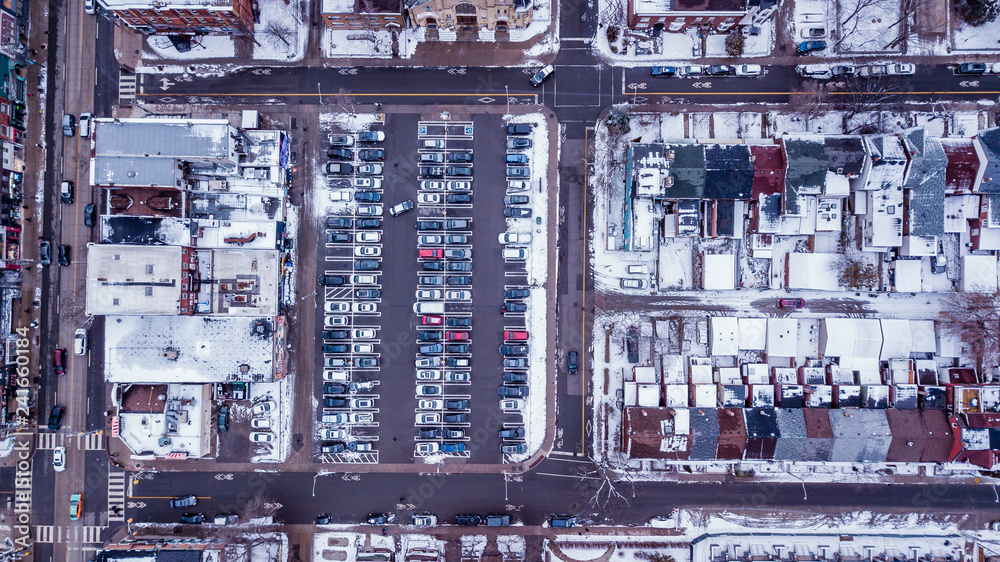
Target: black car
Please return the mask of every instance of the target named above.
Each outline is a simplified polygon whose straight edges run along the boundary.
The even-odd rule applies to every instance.
[[[316,525],[327,525],[331,524],[333,520],[331,515],[327,514],[321,514],[316,517]]]
[[[61,266],[68,266],[70,263],[70,247],[67,245],[58,245],[58,261]]]
[[[326,220],[326,228],[343,229],[350,229],[353,225],[353,219],[349,217],[328,217]],[[349,237],[347,241],[350,241]]]
[[[526,218],[532,216],[532,212],[531,208],[521,207],[508,207],[510,206],[504,208],[504,216],[511,218]]]
[[[453,413],[451,414],[444,414],[443,419],[444,423],[467,423],[469,418],[468,419],[468,414],[462,413]]]
[[[578,357],[578,351],[570,351],[568,355],[568,368],[569,374],[577,374],[579,366]]]
[[[51,243],[48,241],[41,241],[40,244],[39,260],[43,265],[47,265],[51,263]]]
[[[450,286],[467,286],[471,285],[472,278],[469,276],[449,276],[447,279],[447,284]]]
[[[532,126],[529,124],[523,123],[521,124],[509,124],[507,127],[507,135],[529,135],[532,130]]]
[[[344,276],[334,275],[320,275],[319,278],[319,284],[326,286],[338,286],[346,284],[346,279]]]
[[[964,63],[959,65],[957,72],[960,74],[981,74],[985,73],[987,69],[986,64],[982,63]]]
[[[426,220],[418,220],[416,224],[416,230],[441,230],[443,227],[443,223],[440,221]]]
[[[511,205],[528,204],[530,200],[529,196],[525,195],[507,195],[504,199],[505,205]]]
[[[447,176],[464,177],[471,177],[473,174],[473,167],[468,167],[448,166],[445,172]]]
[[[95,208],[94,204],[86,204],[84,212],[84,222],[85,226],[89,227],[93,227],[96,221]]]
[[[448,155],[448,161],[454,163],[469,163],[473,162],[473,154],[470,152],[453,152]]]
[[[455,516],[455,524],[461,526],[478,526],[482,524],[482,519],[480,516],[472,514],[460,514]]]
[[[515,372],[505,372],[503,375],[503,382],[508,383],[528,383],[528,378],[527,374],[523,373]]]
[[[48,427],[50,431],[58,431],[62,424],[65,412],[65,406],[57,405],[53,407],[48,420]]]
[[[452,272],[472,272],[472,266],[471,262],[448,262],[446,266],[447,271]]]
[[[527,305],[523,303],[515,302],[505,302],[502,308],[502,313],[522,313],[527,312]]]
[[[329,163],[325,166],[325,170],[327,174],[345,175],[353,173],[353,166],[348,163],[342,163],[335,162],[333,163]]]
[[[445,175],[445,167],[441,166],[422,166],[418,168],[418,175],[426,177],[441,177]]]
[[[350,346],[346,344],[324,344],[322,348],[323,353],[327,354],[338,353],[349,353]]]
[[[381,219],[373,218],[368,218],[366,219],[359,219],[356,224],[356,228],[361,229],[376,229],[381,227]]]
[[[506,148],[509,150],[517,150],[529,148],[532,146],[531,140],[526,138],[515,138],[511,139],[508,139],[506,143]]]
[[[324,406],[330,408],[344,408],[348,406],[348,401],[346,398],[342,398],[324,397]]]
[[[448,317],[445,322],[447,327],[471,327],[472,322],[470,317]]]
[[[322,339],[327,340],[331,340],[350,339],[350,333],[345,330],[326,330],[321,332]]]
[[[418,437],[422,439],[434,439],[441,438],[442,434],[442,430],[435,428],[431,429],[421,429],[418,433]]]
[[[326,394],[335,395],[346,394],[348,390],[347,386],[338,384],[330,383],[323,383],[323,393]]]
[[[450,204],[467,203],[471,203],[471,195],[462,193],[453,193],[451,194],[447,194],[445,198],[446,202]]]
[[[343,148],[327,148],[327,157],[331,159],[348,160],[353,159],[353,151],[349,149]]]
[[[417,341],[440,341],[444,338],[443,332],[430,330],[422,330],[417,332]]]
[[[443,262],[433,261],[435,262],[422,262],[422,269],[429,271],[444,271],[445,265]]]
[[[355,291],[356,298],[360,299],[364,299],[371,300],[380,298],[380,289],[359,289]]]
[[[352,237],[351,233],[341,232],[326,233],[326,243],[349,243],[352,241]]]
[[[508,386],[504,385],[499,387],[498,388],[498,394],[502,397],[512,397],[523,398],[528,396],[528,386]]]
[[[170,508],[190,507],[197,504],[197,500],[196,496],[192,495],[188,495],[174,498],[170,500]]]
[[[725,65],[714,65],[708,66],[705,70],[705,74],[711,76],[719,76],[728,75],[732,73],[732,67]]]
[[[384,514],[378,513],[369,514],[367,519],[367,523],[371,525],[383,525],[387,524],[388,520],[388,516]]]
[[[512,288],[505,290],[504,295],[505,299],[519,299],[526,298],[530,296],[530,291],[527,289]]]
[[[204,523],[205,519],[205,515],[198,513],[184,513],[180,518],[180,522],[186,524],[200,524]]]
[[[229,420],[229,408],[223,405],[219,407],[217,417],[217,424],[219,432],[224,432],[228,430]]]
[[[383,149],[364,149],[358,151],[358,158],[363,161],[380,161],[385,160],[386,154]]]
[[[507,344],[499,346],[499,354],[506,356],[523,356],[527,355],[528,351],[528,345],[514,345]]]
[[[427,286],[442,286],[444,283],[444,276],[437,275],[435,276],[418,276],[418,285]]]
[[[459,362],[468,362],[468,359],[453,357],[447,357],[445,360],[445,365],[449,367],[467,367],[467,364],[463,365]]]
[[[385,133],[381,131],[362,131],[357,134],[358,141],[366,143],[374,143],[381,142],[385,140]]]
[[[354,200],[360,202],[372,202],[372,203],[381,201],[381,194],[377,192],[373,191],[357,191],[354,195]]]
[[[524,427],[516,427],[514,428],[509,428],[500,430],[499,434],[500,438],[505,439],[523,439],[526,434]]]
[[[355,270],[377,270],[380,266],[380,262],[377,260],[363,260],[354,260],[354,266]]]
[[[466,354],[471,353],[471,344],[447,344],[446,347],[446,352],[450,353],[459,354]]]
[[[460,429],[449,429],[445,428],[442,433],[443,438],[448,439],[461,439],[465,437],[465,431]]]
[[[450,410],[469,410],[469,402],[466,400],[445,400],[445,409]]]

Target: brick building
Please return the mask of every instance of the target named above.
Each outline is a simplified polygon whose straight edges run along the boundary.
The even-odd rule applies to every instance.
[[[140,33],[147,34],[202,35],[209,34],[251,34],[254,28],[254,19],[251,0],[102,0],[102,5],[118,19]]]
[[[393,29],[401,29],[405,24],[405,19],[402,0],[323,0],[321,14],[327,26],[333,29],[366,30]]]

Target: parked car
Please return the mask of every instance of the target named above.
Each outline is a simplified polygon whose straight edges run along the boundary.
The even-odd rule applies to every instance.
[[[533,145],[531,139],[525,138],[512,138],[507,140],[506,145],[507,150],[521,150],[529,148]]]
[[[320,452],[326,454],[333,454],[342,453],[346,451],[346,445],[342,442],[325,442],[321,443]],[[329,431],[335,431],[333,430],[326,430]]]
[[[60,376],[65,374],[65,364],[66,350],[63,348],[56,348],[53,352],[53,371],[55,375]]]
[[[332,162],[325,165],[325,173],[333,175],[347,175],[353,173],[353,167],[351,164],[344,162]]]
[[[804,300],[800,298],[779,298],[777,301],[777,306],[780,308],[802,308],[804,305]]]
[[[96,221],[96,212],[95,205],[91,203],[86,205],[84,211],[84,222],[85,226],[89,227],[93,227]]]
[[[527,341],[529,337],[528,331],[524,331],[508,330],[503,332],[503,337],[505,341]]]
[[[532,216],[532,209],[525,207],[511,207],[509,206],[504,208],[504,216],[510,218],[528,218]]]
[[[367,163],[358,166],[357,170],[359,175],[379,175],[383,173],[383,164],[379,163]]]
[[[276,410],[276,403],[272,400],[267,400],[253,405],[252,410],[253,414],[258,415],[264,414],[268,412]]]
[[[385,160],[386,154],[383,149],[364,149],[358,151],[358,158],[363,161],[380,161]]]
[[[530,177],[530,168],[526,166],[510,166],[506,168],[506,173],[507,177],[512,178],[526,178]]]
[[[73,115],[69,114],[64,114],[62,125],[62,129],[65,136],[70,137],[74,136],[74,125],[75,119]]]
[[[553,65],[546,65],[533,74],[529,81],[532,86],[535,87],[539,86],[541,84],[553,74],[555,70]]]
[[[723,76],[731,74],[733,70],[733,67],[726,65],[714,65],[708,66],[705,70],[705,74],[711,76]]]
[[[508,195],[504,197],[504,201],[505,205],[512,205],[529,204],[530,200],[529,196],[525,195]]]
[[[70,265],[70,246],[63,244],[58,246],[58,261],[61,266],[66,266]]]
[[[447,158],[448,162],[457,163],[469,163],[473,162],[473,152],[460,151],[462,152],[453,152],[449,153]]]
[[[754,64],[746,64],[742,65],[737,65],[735,68],[735,74],[738,76],[760,76],[763,74],[763,70],[762,66]]]
[[[429,163],[433,164],[438,163],[444,163],[445,157],[443,153],[437,152],[431,152],[427,153],[422,153],[418,154],[418,161],[421,163]]]
[[[554,528],[568,528],[575,527],[577,522],[576,517],[568,516],[555,516],[550,519],[550,526]]]
[[[440,448],[439,443],[429,442],[421,442],[416,444],[415,450],[415,454],[420,455],[433,454],[439,452]]]
[[[73,183],[70,181],[63,180],[60,185],[60,198],[63,203],[71,204],[73,201]]]
[[[187,495],[174,498],[170,500],[170,507],[173,508],[189,507],[197,505],[197,497],[193,495]]]
[[[358,142],[369,143],[374,143],[383,142],[386,137],[384,131],[362,131],[357,134]]]
[[[532,125],[527,123],[519,123],[517,124],[508,124],[506,130],[507,135],[515,136],[518,135],[527,135],[531,134],[532,130]]]
[[[527,312],[527,305],[523,303],[517,302],[505,302],[502,306],[501,311],[503,314],[518,313],[523,313]]]
[[[229,420],[229,408],[224,405],[219,407],[217,414],[217,426],[219,432],[225,432],[228,430]]]
[[[446,169],[446,176],[469,177],[473,175],[473,167],[448,166]]]
[[[370,525],[384,525],[388,523],[388,517],[386,514],[378,513],[368,514],[367,523]]]
[[[180,518],[180,522],[186,524],[203,524],[205,520],[205,516],[200,513],[183,513]]]
[[[458,193],[456,194],[447,194],[445,198],[445,202],[449,204],[460,204],[471,203],[472,198],[470,194]]]
[[[677,68],[670,66],[654,66],[651,70],[651,75],[655,77],[671,77],[676,76],[677,72]]]
[[[354,137],[347,135],[330,135],[328,138],[330,144],[335,147],[345,147],[354,145]]]
[[[464,452],[466,449],[466,445],[461,442],[447,442],[441,444],[441,452]]]
[[[376,203],[381,201],[381,194],[376,191],[357,191],[354,195],[354,200],[358,202],[365,202]]]
[[[526,436],[525,427],[517,427],[513,428],[507,428],[499,430],[499,437],[502,439],[522,439]]]
[[[461,526],[478,526],[482,524],[482,519],[480,516],[472,514],[460,514],[455,516],[455,524]]]
[[[418,220],[416,224],[416,230],[441,230],[443,227],[443,222],[434,220]]]
[[[799,54],[807,54],[812,52],[819,51],[825,49],[827,45],[826,41],[818,40],[816,41],[805,41],[798,44],[796,49]]]
[[[351,149],[332,147],[327,149],[327,157],[331,159],[346,160],[352,160],[354,156],[354,153]]]
[[[523,454],[527,452],[527,445],[524,443],[503,443],[500,448],[501,453],[508,454]]]
[[[381,227],[381,219],[377,218],[365,218],[363,219],[358,219],[356,222],[356,228],[361,229],[376,229]]]
[[[393,216],[397,216],[414,208],[414,204],[411,200],[407,200],[394,205],[390,209],[390,214]]]
[[[574,350],[568,353],[568,362],[567,362],[569,374],[577,374],[579,366],[578,357],[578,352]]]
[[[333,275],[320,275],[319,278],[319,284],[325,286],[338,286],[346,284],[347,279],[343,276]]]
[[[48,241],[41,241],[40,244],[39,258],[39,262],[44,265],[48,265],[51,264],[51,243]]]
[[[267,431],[259,431],[255,432],[251,432],[249,435],[250,441],[257,443],[268,443],[274,441],[275,437],[274,433]]]
[[[528,395],[528,386],[509,386],[503,385],[498,387],[498,392],[499,396],[503,397],[526,398]]]
[[[982,74],[986,72],[987,68],[984,63],[963,63],[958,66],[957,71],[960,74]]]
[[[445,175],[445,168],[442,166],[419,166],[418,169],[418,175],[425,177],[441,177]]]

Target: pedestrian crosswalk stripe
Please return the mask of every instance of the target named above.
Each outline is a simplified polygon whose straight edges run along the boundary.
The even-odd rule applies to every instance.
[[[130,74],[119,73],[119,103],[126,104],[130,104],[135,100],[137,85],[137,76]]]
[[[103,433],[89,433],[80,436],[79,444],[79,448],[83,450],[104,450],[104,444],[103,439],[104,437]]]
[[[53,433],[37,433],[37,444],[36,449],[45,450],[51,450],[55,448],[61,440],[61,434]]]
[[[95,526],[72,526],[67,528],[67,542],[74,543],[82,543],[87,544],[102,543],[100,536],[105,527]]]
[[[124,516],[126,493],[126,474],[123,472],[109,471],[108,476],[108,521],[124,521]]]
[[[62,541],[61,528],[53,526],[35,526],[35,543],[41,543],[52,544]]]

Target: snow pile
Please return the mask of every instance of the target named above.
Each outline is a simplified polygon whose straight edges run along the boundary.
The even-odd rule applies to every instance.
[[[341,112],[337,113],[324,113],[319,116],[320,124],[328,126],[332,124],[343,131],[352,132],[367,130],[373,125],[379,122],[379,117],[373,113],[350,113]]]
[[[283,559],[282,553],[288,553],[288,536],[284,533],[266,533],[255,539],[248,558],[248,562],[261,562],[278,561]]]
[[[461,538],[461,546],[462,558],[469,558],[478,559],[482,558],[486,546],[488,541],[486,535],[463,535]]]
[[[148,36],[146,45],[150,48],[144,54],[144,59],[148,56],[159,59],[182,60],[193,60],[219,58],[232,58],[235,54],[235,44],[233,36],[219,35],[207,35],[191,37],[191,50],[184,52],[179,52],[167,36],[159,35]]]
[[[415,534],[404,534],[400,534],[400,551],[405,559],[412,557],[430,556],[439,559],[444,554],[445,548],[445,542],[429,535]]]
[[[546,427],[547,361],[548,354],[547,321],[548,310],[546,288],[548,269],[548,209],[549,197],[558,195],[557,186],[548,186],[549,134],[546,118],[538,113],[505,116],[505,124],[528,123],[533,124],[532,148],[524,153],[528,154],[531,171],[530,192],[532,215],[529,219],[507,218],[507,232],[518,233],[531,233],[532,238],[525,267],[531,295],[527,300],[526,330],[529,334],[529,394],[523,414],[528,454],[511,456],[515,460],[523,460],[539,448],[544,440]]]
[[[438,453],[434,454],[424,455],[421,458],[425,464],[432,465],[439,465],[444,463],[448,456],[447,454],[443,453]]]
[[[299,61],[304,57],[306,41],[308,37],[308,20],[303,9],[306,3],[299,0],[289,2],[285,0],[257,0],[260,17],[259,23],[255,23],[253,59],[261,60]]]

